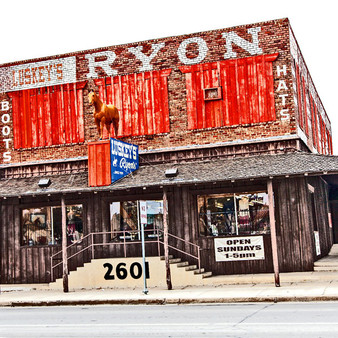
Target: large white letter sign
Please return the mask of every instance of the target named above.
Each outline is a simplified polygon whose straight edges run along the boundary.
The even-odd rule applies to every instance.
[[[143,50],[143,46],[132,47],[127,50],[132,53],[136,56],[137,60],[138,58],[142,63],[142,67],[140,67],[139,71],[150,71],[154,68],[152,67],[154,66],[150,65],[150,61],[156,56],[159,50],[165,46],[165,43],[161,43],[157,44],[152,44],[152,52],[150,56],[145,55],[142,51]]]
[[[194,38],[189,38],[183,41],[180,45],[177,51],[177,54],[181,62],[186,65],[190,65],[199,63],[203,61],[207,54],[208,50],[207,44],[206,43],[202,38],[198,37],[192,37]],[[199,53],[197,57],[193,58],[187,58],[186,53],[187,46],[192,43],[196,43],[198,45],[198,49]]]
[[[114,62],[116,58],[116,54],[112,51],[102,51],[104,52],[100,52],[92,54],[86,54],[85,57],[89,62],[88,66],[89,70],[89,73],[87,74],[87,78],[95,78],[99,77],[95,70],[95,67],[101,67],[105,72],[108,76],[117,75],[117,70],[112,69],[110,65]],[[103,57],[101,56],[106,56],[106,60],[100,61],[95,61],[95,58],[99,57]]]
[[[232,43],[234,43],[251,54],[251,55],[262,54],[263,52],[259,45],[258,33],[261,31],[261,27],[255,27],[257,28],[252,28],[248,29],[248,33],[252,35],[252,42],[250,42],[238,36],[236,32],[223,33],[222,35],[226,40],[226,45],[227,51],[224,55],[225,60],[226,59],[231,58],[235,58],[238,54],[232,50]]]

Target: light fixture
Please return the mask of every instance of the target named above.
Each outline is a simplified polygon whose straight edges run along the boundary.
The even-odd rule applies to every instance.
[[[39,180],[38,185],[41,188],[46,188],[51,184],[51,180],[48,178],[49,179],[45,178],[43,178]]]
[[[178,174],[178,169],[176,168],[170,168],[171,169],[167,169],[165,172],[165,176],[168,178],[176,177]]]

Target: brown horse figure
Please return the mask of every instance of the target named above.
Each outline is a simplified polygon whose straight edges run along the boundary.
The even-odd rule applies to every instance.
[[[94,107],[93,115],[96,126],[101,140],[103,137],[103,130],[105,125],[108,132],[110,139],[111,135],[110,130],[111,124],[113,124],[114,131],[115,133],[115,137],[117,137],[119,121],[119,113],[117,108],[113,105],[108,105],[102,102],[93,90],[91,90],[88,95],[89,103],[93,105]]]

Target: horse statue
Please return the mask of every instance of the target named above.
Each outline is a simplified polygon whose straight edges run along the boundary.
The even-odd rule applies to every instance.
[[[93,115],[96,126],[101,140],[103,137],[103,130],[105,125],[108,132],[109,140],[111,136],[110,128],[112,123],[116,138],[118,133],[119,117],[119,113],[117,108],[113,105],[108,105],[102,102],[96,93],[92,89],[88,95],[88,99],[90,104],[94,106]]]

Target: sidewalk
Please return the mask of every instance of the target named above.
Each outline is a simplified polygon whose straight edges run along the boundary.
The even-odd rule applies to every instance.
[[[48,285],[1,285],[0,306],[42,306],[75,305],[123,304],[182,304],[250,302],[276,302],[299,301],[338,301],[338,272],[324,273],[306,272],[308,273],[285,273],[280,275],[281,287],[274,287],[273,276],[269,274],[272,283],[267,282],[267,275],[245,275],[239,278],[237,286],[232,278],[231,280],[224,277],[213,285],[195,287],[191,286],[176,288],[170,291],[164,288],[149,288],[147,296],[143,293],[143,289],[112,289],[74,290],[67,293],[61,291],[49,290]]]

